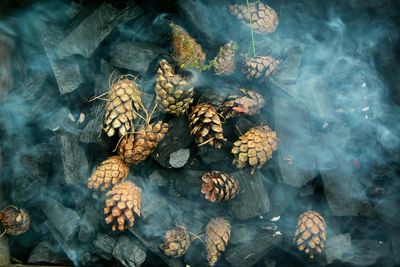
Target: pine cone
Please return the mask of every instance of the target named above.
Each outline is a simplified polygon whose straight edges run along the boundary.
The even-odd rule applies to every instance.
[[[255,167],[261,168],[265,163],[269,159],[272,157],[272,153],[277,149],[277,137],[275,132],[271,130],[268,126],[256,126],[247,131],[244,135],[240,136],[238,141],[235,142],[231,151],[235,157],[233,164],[239,169],[243,168],[248,164],[253,167],[251,173],[254,173]]]
[[[257,79],[261,82],[263,81],[271,75],[276,69],[279,63],[278,61],[273,58],[269,56],[256,56],[258,57],[250,58],[246,58],[242,71],[246,76],[249,80]]]
[[[239,183],[231,176],[227,174],[216,171],[212,171],[211,173],[205,173],[202,177],[202,182],[203,180],[201,192],[204,194],[206,199],[211,202],[217,202],[229,200],[234,198],[238,194],[239,190]]]
[[[191,134],[195,136],[196,143],[203,144],[207,143],[217,148],[222,148],[222,141],[226,140],[223,135],[222,124],[218,113],[214,106],[210,104],[204,103],[200,103],[194,107],[190,116],[190,120]]]
[[[182,68],[195,68],[201,70],[206,57],[205,53],[202,50],[201,46],[197,43],[195,39],[190,36],[183,28],[171,22],[170,26],[172,31],[172,38],[173,54],[172,56],[175,62]]]
[[[142,104],[141,101],[141,92],[139,87],[136,82],[127,78],[122,77],[118,80],[112,84],[108,95],[108,100],[106,104],[106,111],[105,118],[104,122],[105,126],[104,130],[109,137],[113,136],[117,130],[120,136],[123,136],[129,132],[134,130],[133,121],[137,116],[135,112],[139,111]]]
[[[260,2],[255,3],[250,3],[249,6],[236,4],[230,6],[229,9],[231,14],[234,15],[245,24],[252,27],[256,31],[263,33],[271,33],[275,31],[279,23],[279,19],[277,13],[271,7]]]
[[[303,251],[312,259],[314,258],[314,254],[321,254],[324,248],[324,243],[326,239],[327,235],[326,230],[326,225],[324,220],[320,213],[313,211],[309,211],[302,213],[299,217],[297,227],[293,241],[296,243],[298,250]]]
[[[1,211],[0,212],[0,226],[2,226],[7,234],[14,235],[19,235],[24,233],[29,230],[30,226],[30,218],[27,212],[23,209],[19,209],[18,207],[11,205],[9,205]]]
[[[164,243],[160,245],[160,248],[164,251],[165,255],[172,257],[179,257],[184,255],[189,247],[191,242],[190,237],[185,228],[181,227],[177,228],[175,228],[167,231],[164,238]]]
[[[113,223],[112,228],[113,231],[117,230],[122,231],[134,225],[135,218],[134,217],[134,213],[140,217],[141,215],[141,189],[132,182],[128,181],[125,181],[115,185],[106,195],[104,214],[106,215],[105,220],[107,224]]]
[[[243,88],[239,89],[241,93],[240,95],[235,95],[231,96],[223,103],[221,108],[222,114],[226,119],[232,118],[241,115],[239,114],[252,115],[256,114],[263,108],[265,101],[261,94],[251,90],[247,89],[242,89]]]
[[[130,134],[122,139],[118,147],[118,152],[125,162],[129,164],[138,164],[146,159],[155,149],[159,143],[163,139],[169,128],[168,124],[161,121],[150,124],[147,126],[142,126],[135,135]]]
[[[210,221],[206,227],[205,234],[205,239],[207,254],[208,261],[210,266],[214,266],[222,252],[223,252],[228,244],[230,237],[231,231],[231,227],[230,222],[220,217],[219,217],[210,220]]]
[[[156,80],[156,87],[157,99],[159,106],[166,112],[178,116],[185,113],[193,101],[193,97],[194,93],[193,88],[189,88],[187,79],[182,78],[179,74],[175,74],[173,68],[167,61],[163,59],[160,63],[160,67],[157,72],[158,76]]]
[[[126,179],[129,173],[129,168],[126,164],[121,158],[120,156],[111,156],[102,162],[95,170],[89,178],[87,185],[89,189],[96,190],[100,190],[104,191],[110,187]]]
[[[236,65],[235,58],[236,53],[237,49],[237,45],[235,42],[231,41],[221,47],[216,57],[214,58],[213,63],[214,68],[217,75],[229,75],[233,73],[234,73]]]

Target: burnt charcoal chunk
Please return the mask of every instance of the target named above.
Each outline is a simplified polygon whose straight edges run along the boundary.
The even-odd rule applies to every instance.
[[[285,212],[285,211],[291,203],[292,204],[296,197],[299,193],[299,189],[285,184],[280,183],[275,186],[274,187],[270,195],[270,199],[272,204],[271,207],[271,212],[272,212],[274,216],[278,216]]]
[[[198,266],[205,267],[209,266],[207,261],[206,250],[203,243],[200,240],[196,239],[191,242],[191,243],[184,257],[187,262],[190,266]]]
[[[56,47],[58,58],[64,58],[73,55],[81,55],[86,58],[90,58],[99,45],[111,32],[116,26],[136,18],[144,12],[136,5],[131,4],[130,6],[123,9],[118,9],[111,5],[112,4],[105,3],[93,10],[93,8],[89,8],[80,13],[75,19],[73,23],[76,27],[70,30],[70,34]]]
[[[45,201],[41,206],[42,210],[52,225],[60,234],[64,240],[69,240],[73,239],[75,234],[78,232],[81,219],[75,211],[64,206],[60,203],[52,198],[47,197]]]
[[[69,265],[72,263],[71,262],[65,254],[56,244],[52,244],[50,241],[46,240],[41,242],[32,250],[32,251],[29,257],[28,262],[28,263],[33,264],[37,264],[44,263],[58,265]]]
[[[327,259],[327,263],[329,264],[335,261],[344,262],[349,261],[352,257],[353,259],[353,250],[351,242],[351,237],[349,233],[345,234],[344,234],[332,237],[329,237],[326,242],[325,254]]]
[[[179,171],[169,172],[165,172],[167,178],[174,179],[174,188],[177,196],[181,197],[185,197],[196,198],[201,197],[201,185],[202,183],[201,178],[204,173],[203,171],[191,170],[181,170]]]
[[[352,240],[352,244],[354,255],[348,262],[360,266],[370,266],[375,264],[379,264],[379,260],[387,258],[390,253],[390,247],[388,243],[377,240],[362,239],[364,240]]]
[[[140,266],[144,262],[146,257],[146,253],[145,252],[137,242],[131,238],[125,236],[121,236],[118,240],[116,245],[113,251],[113,256],[125,266],[128,267],[136,267]]]
[[[266,178],[258,171],[253,174],[254,175],[249,174],[248,170],[243,170],[230,174],[234,177],[239,181],[239,194],[233,199],[228,202],[228,206],[229,212],[232,216],[241,220],[247,220],[261,215],[269,212],[270,208],[270,202],[267,190],[264,186],[262,180]]]
[[[99,233],[97,233],[96,237],[93,241],[93,245],[95,253],[105,259],[110,260],[112,259],[112,254],[115,247],[117,243],[117,240],[110,236],[105,234]]]
[[[110,61],[111,64],[116,67],[134,71],[141,73],[143,75],[146,73],[151,63],[155,61],[158,58],[162,51],[159,47],[144,43],[133,42],[131,41],[124,42],[118,42],[111,48],[110,55],[111,60]]]
[[[227,163],[225,164],[231,166],[232,156],[230,153],[225,150],[221,149],[218,149],[211,146],[204,146],[206,145],[198,147],[198,156],[202,159],[204,163],[209,164],[214,164],[212,163],[221,164],[225,162]]]
[[[0,237],[0,266],[6,266],[10,264],[9,258],[10,258],[9,252],[9,248],[7,239],[4,235],[3,237]]]

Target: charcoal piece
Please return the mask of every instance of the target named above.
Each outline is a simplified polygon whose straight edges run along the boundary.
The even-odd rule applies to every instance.
[[[38,97],[43,93],[43,88],[46,84],[48,74],[44,71],[33,71],[27,78],[22,81],[22,85],[20,86],[25,89],[21,92],[21,96],[23,96],[26,100],[37,101]]]
[[[57,136],[60,149],[62,167],[63,171],[63,175],[65,184],[70,185],[81,183],[85,183],[87,178],[89,169],[87,157],[85,151],[79,143],[78,136],[70,134],[61,134]]]
[[[111,260],[112,258],[112,254],[117,243],[117,241],[115,238],[111,237],[108,235],[100,233],[97,233],[95,238],[93,241],[94,252],[100,256],[101,257],[107,260]]]
[[[132,3],[127,7],[123,9],[118,9],[112,5],[107,3],[104,3],[95,9],[91,8],[88,8],[79,14],[72,23],[77,26],[70,30],[69,34],[56,48],[58,57],[63,58],[75,55],[80,55],[86,58],[90,58],[98,46],[112,31],[117,25],[121,24],[134,19],[141,15],[143,12],[140,7]]]
[[[204,173],[203,171],[191,170],[181,170],[177,171],[171,172],[166,172],[166,177],[169,177],[174,180],[174,187],[176,195],[180,197],[184,197],[197,198],[201,197],[201,185],[202,183],[201,178]]]
[[[277,267],[277,262],[275,260],[269,259],[265,259],[264,262],[264,267]]]
[[[400,264],[400,233],[398,229],[391,229],[389,228],[391,242],[393,253],[394,259],[397,264]]]
[[[281,241],[282,237],[281,233],[277,230],[260,230],[256,237],[248,242],[235,246],[228,246],[228,247],[224,254],[225,258],[233,267],[250,266],[254,265],[272,249],[278,245]]]
[[[231,237],[229,243],[229,244],[234,245],[238,245],[249,242],[258,234],[257,229],[256,227],[249,227],[249,225],[245,223],[241,223],[239,224],[237,223],[232,225]]]
[[[105,109],[104,110],[105,102],[101,100],[94,102],[89,114],[86,119],[89,122],[85,126],[80,135],[80,142],[87,143],[95,143],[100,145],[106,147],[108,143],[108,139],[104,137],[103,130],[103,125]]]
[[[253,174],[254,175],[249,174],[248,170],[243,170],[230,174],[238,180],[239,184],[239,194],[233,199],[228,202],[228,208],[229,212],[232,216],[241,220],[247,220],[254,217],[259,216],[266,213],[270,211],[270,202],[267,190],[264,186],[262,181],[266,178],[258,171]]]
[[[312,142],[312,135],[307,124],[309,120],[307,116],[306,107],[299,102],[297,102],[290,98],[276,95],[273,99],[272,110],[274,118],[274,125],[272,128],[276,133],[278,137],[278,150],[273,154],[272,158],[276,160],[278,167],[274,176],[279,177],[280,181],[291,186],[297,187],[301,187],[311,181],[317,176],[316,167],[316,160],[311,150],[304,149]]]
[[[73,210],[62,205],[62,204],[50,197],[47,197],[45,201],[41,206],[42,210],[50,222],[53,226],[60,234],[64,240],[69,240],[73,239],[74,235],[78,232],[81,219],[77,213]]]
[[[190,150],[188,149],[180,149],[170,154],[170,156],[169,163],[172,168],[181,168],[188,162],[190,155]]]
[[[84,78],[81,72],[79,64],[76,57],[71,57],[60,59],[60,57],[56,55],[56,50],[55,48],[62,39],[64,35],[63,30],[54,25],[50,23],[46,24],[42,22],[36,22],[35,27],[41,42],[47,55],[60,91],[62,95],[63,94],[72,92],[78,88],[84,82]]]
[[[327,263],[330,264],[335,261],[344,262],[346,262],[353,258],[353,250],[351,242],[351,237],[349,233],[345,234],[344,234],[332,237],[329,237],[326,242],[325,250],[325,254],[327,259]]]
[[[12,190],[11,194],[14,204],[21,204],[39,196],[41,190],[47,181],[50,163],[52,158],[52,154],[51,146],[46,143],[41,143],[33,146],[26,147],[18,152],[12,164],[13,179],[12,180]]]
[[[149,182],[154,185],[159,186],[159,187],[166,186],[169,184],[170,180],[169,180],[162,174],[160,170],[156,169],[147,177],[149,178]]]
[[[184,257],[189,266],[195,266],[208,267],[209,265],[207,260],[206,251],[205,247],[201,240],[195,239],[191,242],[191,243],[187,251],[183,257]]]
[[[164,255],[164,253],[160,250],[159,246],[161,241],[157,239],[155,240],[148,240],[142,236],[142,234],[137,230],[133,227],[128,229],[141,243],[144,246],[152,252],[161,258],[168,266],[173,267],[185,267],[179,258],[171,258]]]
[[[126,236],[123,236],[118,239],[116,246],[115,246],[112,254],[117,260],[121,262],[121,264],[127,267],[139,267],[144,262],[146,257],[146,253],[136,241]]]
[[[232,157],[232,155],[227,151],[223,149],[218,149],[211,146],[207,146],[206,145],[198,147],[198,155],[202,160],[205,164],[211,164],[215,163],[220,164],[223,162],[227,162],[227,164],[231,165]]]
[[[165,136],[163,140],[160,142],[152,156],[160,165],[166,168],[171,168],[169,163],[171,153],[178,151],[180,149],[184,149],[188,147],[192,142],[193,138],[190,134],[188,126],[189,124],[186,116],[180,116],[169,121],[170,127],[168,132]]]
[[[38,106],[37,106],[42,117],[41,118],[44,122],[44,128],[54,132],[70,133],[74,134],[78,134],[77,124],[70,110],[66,107],[62,106],[56,109],[50,108],[45,112],[48,112],[48,110],[52,110],[52,112],[46,114],[42,113],[45,110]],[[39,100],[47,100],[47,98],[42,98]]]
[[[379,261],[387,258],[390,253],[390,247],[388,243],[377,240],[363,239],[361,240],[352,240],[352,244],[354,255],[348,262],[359,266],[370,266],[376,264],[379,266]]]
[[[10,38],[5,38],[1,32],[0,35],[0,102],[4,100],[6,97],[9,91],[13,88],[12,65],[11,61],[12,51],[12,44],[8,41],[6,40]]]
[[[134,71],[141,73],[143,75],[146,73],[151,63],[155,61],[160,55],[162,51],[159,47],[148,44],[131,41],[122,42],[116,41],[115,45],[111,48],[110,55],[111,60],[110,61],[111,64],[116,67]]]
[[[35,247],[32,251],[28,259],[28,263],[31,264],[38,264],[43,263],[55,265],[69,265],[72,263],[71,262],[62,250],[56,245],[47,240],[41,242],[37,245]]]
[[[96,208],[97,201],[93,200],[89,200],[85,205],[85,210],[78,234],[78,239],[79,241],[87,243],[93,239],[94,235],[99,223],[102,219],[101,215]]]
[[[286,184],[278,183],[273,189],[270,195],[271,207],[271,211],[274,216],[279,216],[283,214],[290,204],[292,204],[296,197],[299,193],[299,189],[298,188],[287,185]]]
[[[8,266],[10,263],[10,257],[9,250],[8,241],[6,237],[7,236],[4,236],[0,237],[0,266]]]

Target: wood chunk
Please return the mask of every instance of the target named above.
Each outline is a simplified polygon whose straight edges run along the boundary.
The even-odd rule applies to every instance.
[[[326,242],[325,250],[325,254],[327,259],[327,263],[330,264],[335,261],[344,262],[346,262],[352,259],[354,254],[351,242],[351,236],[349,233],[345,233],[347,234],[344,234],[332,237],[329,237]]]

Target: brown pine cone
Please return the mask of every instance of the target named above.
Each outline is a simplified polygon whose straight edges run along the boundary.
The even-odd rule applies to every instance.
[[[167,231],[164,238],[164,243],[160,245],[161,250],[163,250],[165,254],[166,255],[172,257],[179,257],[184,255],[189,247],[191,242],[190,237],[188,233],[184,227],[179,227]]]
[[[19,235],[24,233],[30,229],[30,218],[27,212],[23,209],[19,209],[18,207],[11,205],[9,205],[1,211],[0,212],[0,224],[6,233],[10,235]]]
[[[275,31],[279,23],[279,19],[277,13],[271,7],[260,2],[255,3],[250,3],[249,6],[236,4],[230,6],[229,9],[231,14],[234,15],[245,24],[252,27],[256,31],[263,33],[271,33]]]
[[[315,254],[321,254],[324,248],[324,243],[327,237],[326,226],[325,222],[321,214],[315,211],[309,211],[302,213],[299,217],[297,227],[293,241],[296,243],[298,250],[303,251],[313,260]]]
[[[222,142],[226,140],[223,135],[222,124],[218,113],[216,109],[213,105],[206,103],[200,103],[193,108],[192,112],[189,117],[190,121],[191,134],[195,136],[195,141],[201,145],[207,143],[217,148],[222,148]]]
[[[120,156],[111,156],[102,162],[95,170],[89,178],[87,185],[89,189],[95,190],[99,190],[104,191],[110,187],[126,179],[129,173],[129,166],[122,160]]]
[[[236,65],[235,57],[237,49],[237,44],[233,41],[231,41],[221,47],[216,57],[214,58],[213,63],[214,68],[217,75],[229,75],[233,73],[234,73]]]
[[[252,115],[256,114],[263,108],[265,101],[262,95],[252,90],[240,88],[241,95],[237,95],[229,96],[227,100],[223,102],[221,109],[222,115],[227,119],[232,118],[238,116],[242,114],[248,115]]]
[[[272,157],[272,153],[277,149],[277,137],[275,132],[271,130],[268,126],[256,126],[247,131],[244,135],[240,136],[238,141],[235,142],[231,151],[235,157],[233,164],[239,169],[243,168],[248,165],[253,166],[251,173],[253,173],[256,167],[260,168],[264,165],[266,161]]]
[[[141,215],[141,189],[132,182],[128,181],[124,181],[115,185],[106,195],[104,214],[106,215],[105,220],[107,224],[112,223],[112,229],[113,231],[117,230],[122,231],[134,225],[135,217],[134,219],[134,214],[140,217]]]
[[[213,171],[209,173],[205,173],[202,177],[202,182],[203,180],[201,192],[205,195],[205,199],[211,202],[217,202],[229,200],[234,198],[239,192],[239,185],[238,181],[233,178],[233,176],[217,171]]]
[[[207,258],[210,266],[214,266],[222,252],[223,252],[228,244],[230,238],[231,232],[231,226],[229,222],[223,218],[219,217],[218,218],[214,218],[210,220],[210,221],[206,227],[205,234],[205,239],[207,254]]]
[[[202,70],[203,64],[206,58],[206,56],[201,47],[194,38],[189,35],[183,28],[171,22],[170,26],[172,31],[173,60],[178,64],[180,68],[194,68]]]
[[[246,76],[249,80],[257,79],[261,82],[265,80],[267,78],[275,71],[278,66],[279,62],[272,57],[268,56],[259,56],[252,58],[250,57],[246,58],[245,62],[242,68],[242,71]]]
[[[106,111],[104,123],[104,130],[109,137],[113,136],[117,131],[120,136],[123,136],[130,132],[134,131],[133,120],[136,119],[137,115],[142,105],[141,92],[139,87],[136,82],[124,77],[122,77],[112,84],[110,88],[106,105]]]
[[[157,101],[162,110],[173,115],[178,116],[185,113],[188,109],[190,105],[193,101],[194,92],[193,88],[189,88],[187,79],[185,79],[178,74],[175,74],[173,67],[164,59],[160,61],[160,66],[157,71],[158,75],[156,81],[156,94]]]
[[[168,124],[161,121],[150,124],[147,126],[143,126],[134,134],[130,134],[123,138],[118,147],[118,152],[125,162],[129,164],[138,164],[146,159],[155,149],[159,143],[163,139],[169,128]]]

